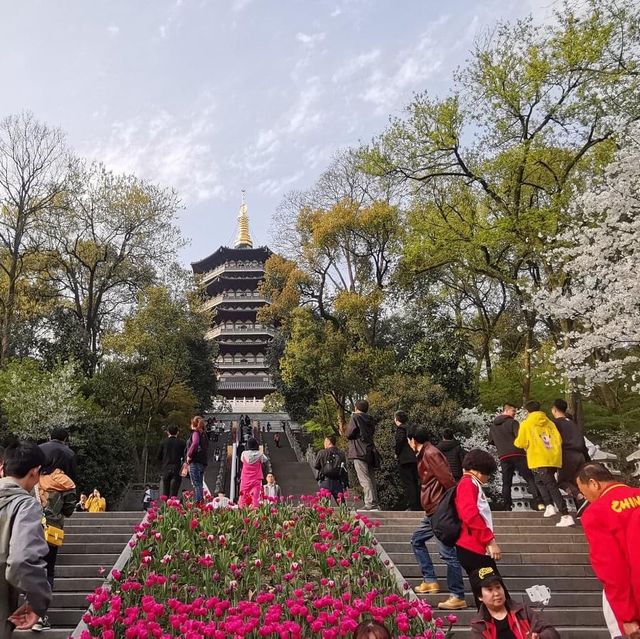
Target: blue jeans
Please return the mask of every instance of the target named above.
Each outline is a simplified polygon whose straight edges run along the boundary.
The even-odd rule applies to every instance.
[[[195,501],[199,502],[203,501],[203,486],[204,474],[206,466],[204,464],[191,462],[189,466],[189,476],[195,492]]]
[[[433,527],[429,516],[425,516],[413,534],[411,540],[412,549],[420,567],[424,581],[430,583],[437,582],[435,571],[426,543],[430,539],[434,537]],[[449,592],[459,598],[464,599],[464,585],[462,571],[457,556],[455,547],[448,547],[437,541],[439,554],[447,566],[447,581]]]
[[[336,502],[336,503],[340,503],[338,499],[339,494],[344,493],[345,489],[343,483],[338,479],[326,478],[319,482],[319,487],[328,490],[332,495]]]

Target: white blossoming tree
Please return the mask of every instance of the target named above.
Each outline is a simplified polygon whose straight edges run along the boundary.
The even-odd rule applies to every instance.
[[[542,312],[559,321],[563,327],[563,339],[554,356],[554,363],[573,385],[586,391],[615,380],[627,380],[632,391],[640,392],[640,378],[637,373],[640,356],[640,127],[636,126],[624,139],[624,144],[602,179],[576,200],[573,207],[575,224],[554,240],[555,247],[551,252],[561,266],[564,277],[555,288],[536,291],[534,303]]]

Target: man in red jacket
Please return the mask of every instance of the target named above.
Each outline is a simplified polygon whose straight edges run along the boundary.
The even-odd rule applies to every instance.
[[[418,471],[420,482],[420,500],[425,516],[411,537],[411,545],[421,570],[423,582],[414,589],[419,594],[434,594],[439,592],[439,587],[431,558],[426,545],[427,541],[434,537],[434,533],[431,518],[448,489],[455,485],[447,460],[442,453],[430,443],[428,430],[423,426],[419,426],[409,433],[409,444],[417,455]],[[439,554],[447,566],[447,583],[450,594],[448,599],[438,604],[438,609],[449,610],[457,610],[466,608],[463,577],[455,548],[443,545],[438,539]]]
[[[597,462],[588,462],[578,472],[577,481],[578,487],[590,504],[582,516],[582,525],[589,544],[591,564],[596,575],[603,585],[606,599],[614,615],[622,635],[640,639],[640,574],[638,570],[640,559],[640,489],[633,488],[617,481],[607,468]]]

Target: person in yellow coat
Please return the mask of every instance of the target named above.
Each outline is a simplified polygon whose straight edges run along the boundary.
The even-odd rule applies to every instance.
[[[97,489],[94,489],[90,496],[86,499],[85,506],[86,510],[91,513],[106,512],[106,500],[102,497]]]
[[[562,467],[562,438],[556,426],[541,409],[539,402],[530,401],[524,406],[529,415],[520,425],[517,437],[514,442],[514,446],[526,450],[527,464],[533,473],[535,481],[545,506],[544,517],[551,517],[561,514],[560,520],[556,525],[560,527],[575,526],[575,521],[569,513],[565,502],[560,492],[555,473]]]

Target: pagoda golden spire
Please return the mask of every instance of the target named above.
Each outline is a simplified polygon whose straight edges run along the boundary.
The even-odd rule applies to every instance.
[[[253,243],[250,236],[249,227],[248,209],[245,200],[245,191],[243,188],[242,193],[242,202],[239,210],[238,219],[238,230],[234,247],[237,248],[253,248]]]

